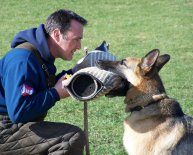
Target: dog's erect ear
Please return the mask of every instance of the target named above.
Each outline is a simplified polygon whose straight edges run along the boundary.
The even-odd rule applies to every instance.
[[[144,76],[145,75],[150,72],[156,62],[156,61],[158,58],[159,54],[159,50],[157,49],[155,49],[149,52],[149,53],[145,55],[146,56],[142,58],[141,68],[143,72]]]
[[[163,66],[170,60],[170,55],[166,54],[159,56],[156,63],[156,66],[157,68],[159,72]]]

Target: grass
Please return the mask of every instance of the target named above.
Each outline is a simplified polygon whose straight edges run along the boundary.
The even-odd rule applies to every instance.
[[[171,55],[171,60],[160,72],[168,94],[179,101],[185,113],[189,115],[193,116],[193,108],[192,103],[193,95],[192,91],[193,87],[192,77],[193,78],[193,5],[192,0],[161,0],[157,1],[151,0],[131,0],[127,1],[123,0],[80,0],[82,1],[73,0],[69,1],[65,0],[50,1],[42,0],[43,1],[35,0],[18,0],[6,1],[0,0],[1,4],[0,9],[0,17],[1,21],[0,28],[0,55],[3,56],[9,49],[10,43],[13,37],[18,31],[31,27],[37,27],[40,23],[44,23],[48,15],[57,9],[62,8],[66,8],[71,9],[88,19],[89,23],[85,30],[85,34],[82,46],[87,46],[91,50],[100,44],[104,39],[110,43],[110,50],[120,59],[128,56],[141,57],[154,48],[159,48],[162,54],[167,53]],[[102,97],[94,101],[89,102],[88,108],[89,118],[89,132],[91,155],[124,155],[125,153],[122,144],[123,125],[123,120],[126,116],[124,109],[123,98],[118,97],[111,99]],[[57,103],[49,112],[47,120],[54,121],[71,123],[79,126],[83,129],[83,104],[75,100],[68,98]],[[77,60],[84,56],[84,52],[79,51],[71,62],[64,62],[60,60],[55,61],[59,72],[64,69],[67,69],[73,66]]]

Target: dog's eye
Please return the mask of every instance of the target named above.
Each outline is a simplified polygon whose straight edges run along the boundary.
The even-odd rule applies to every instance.
[[[120,65],[126,65],[124,61],[127,59],[123,59],[120,61]]]

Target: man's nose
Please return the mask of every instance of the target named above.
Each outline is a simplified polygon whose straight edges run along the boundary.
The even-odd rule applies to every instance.
[[[77,44],[77,47],[76,47],[79,51],[81,48],[81,42],[80,40]]]

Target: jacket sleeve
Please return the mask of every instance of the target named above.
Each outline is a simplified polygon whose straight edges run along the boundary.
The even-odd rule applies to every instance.
[[[25,60],[22,59],[14,61],[10,61],[5,73],[3,81],[4,85],[5,93],[5,97],[7,108],[8,113],[11,120],[15,123],[23,122],[24,123],[34,119],[45,113],[49,109],[59,100],[59,96],[57,92],[54,88],[48,89],[47,89],[45,85],[45,81],[42,80],[43,79],[45,80],[45,77],[42,76],[42,72],[39,65],[35,59],[36,58],[31,58],[32,56],[31,54],[27,59],[27,61],[25,57]]]

